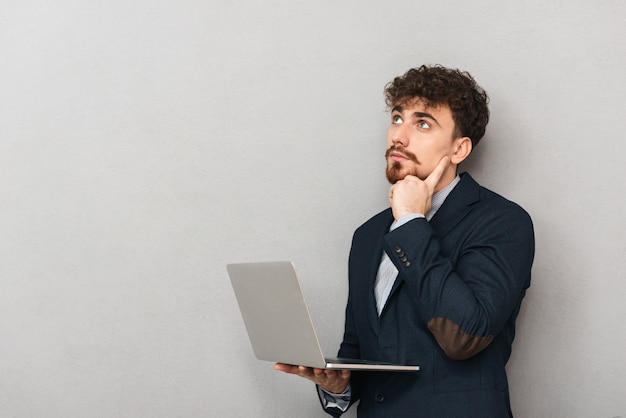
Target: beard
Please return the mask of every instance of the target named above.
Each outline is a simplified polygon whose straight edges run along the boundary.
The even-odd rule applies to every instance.
[[[398,145],[393,145],[386,151],[385,156],[387,161],[386,176],[387,180],[392,184],[404,179],[407,175],[411,175],[419,177],[417,171],[417,166],[419,163],[416,155]],[[389,155],[393,152],[398,152],[405,156],[408,160],[404,162],[394,161],[389,161]],[[411,164],[407,167],[403,167],[403,164]]]

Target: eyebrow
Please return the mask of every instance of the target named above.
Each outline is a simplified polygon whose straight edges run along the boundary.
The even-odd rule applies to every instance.
[[[440,123],[437,120],[432,114],[425,112],[415,112],[411,115],[416,118],[427,118],[432,120],[438,125],[441,127]],[[398,105],[394,107],[393,106],[392,113],[395,112],[402,113],[403,109],[402,106]]]

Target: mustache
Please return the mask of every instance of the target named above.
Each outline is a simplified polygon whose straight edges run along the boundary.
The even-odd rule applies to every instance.
[[[385,154],[385,158],[389,157],[391,153],[395,152],[401,154],[410,160],[416,163],[418,163],[418,161],[417,156],[413,153],[407,150],[403,147],[399,145],[392,145],[392,146],[388,148]]]

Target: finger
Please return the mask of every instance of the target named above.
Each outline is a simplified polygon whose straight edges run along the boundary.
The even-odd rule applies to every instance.
[[[449,162],[449,156],[444,156],[440,161],[433,171],[424,181],[428,185],[430,190],[434,190],[439,181],[443,175],[447,166]]]
[[[311,375],[312,373],[312,369],[308,367],[304,366],[298,366],[298,369],[301,375],[302,374],[304,376]]]
[[[324,369],[314,368],[313,371],[314,375],[317,376],[321,375],[325,373],[325,371]]]
[[[288,365],[283,363],[275,363],[274,366],[275,369],[280,371],[284,371],[292,367],[290,366],[292,365]]]
[[[304,376],[312,374],[312,369],[306,366],[293,365],[282,363],[275,363],[274,368],[277,370],[282,371],[287,373],[298,374]]]
[[[275,363],[274,368],[277,370],[289,373],[297,373],[298,371],[298,366],[282,363]]]

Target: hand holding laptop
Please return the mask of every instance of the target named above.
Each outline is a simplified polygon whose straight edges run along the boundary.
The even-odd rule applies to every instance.
[[[363,359],[333,359],[324,357],[292,262],[280,261],[278,262],[243,263],[228,264],[227,268],[255,356],[261,360],[274,362],[278,370],[308,378],[331,392],[344,387],[351,374],[342,372],[346,370],[375,371],[404,371],[415,372],[419,370],[419,365],[394,364]]]
[[[344,392],[350,380],[351,371],[347,370],[338,370],[314,368],[303,366],[290,365],[282,363],[276,363],[274,367],[275,369],[286,373],[293,374],[306,378],[312,381],[317,385],[329,392],[337,394]]]

